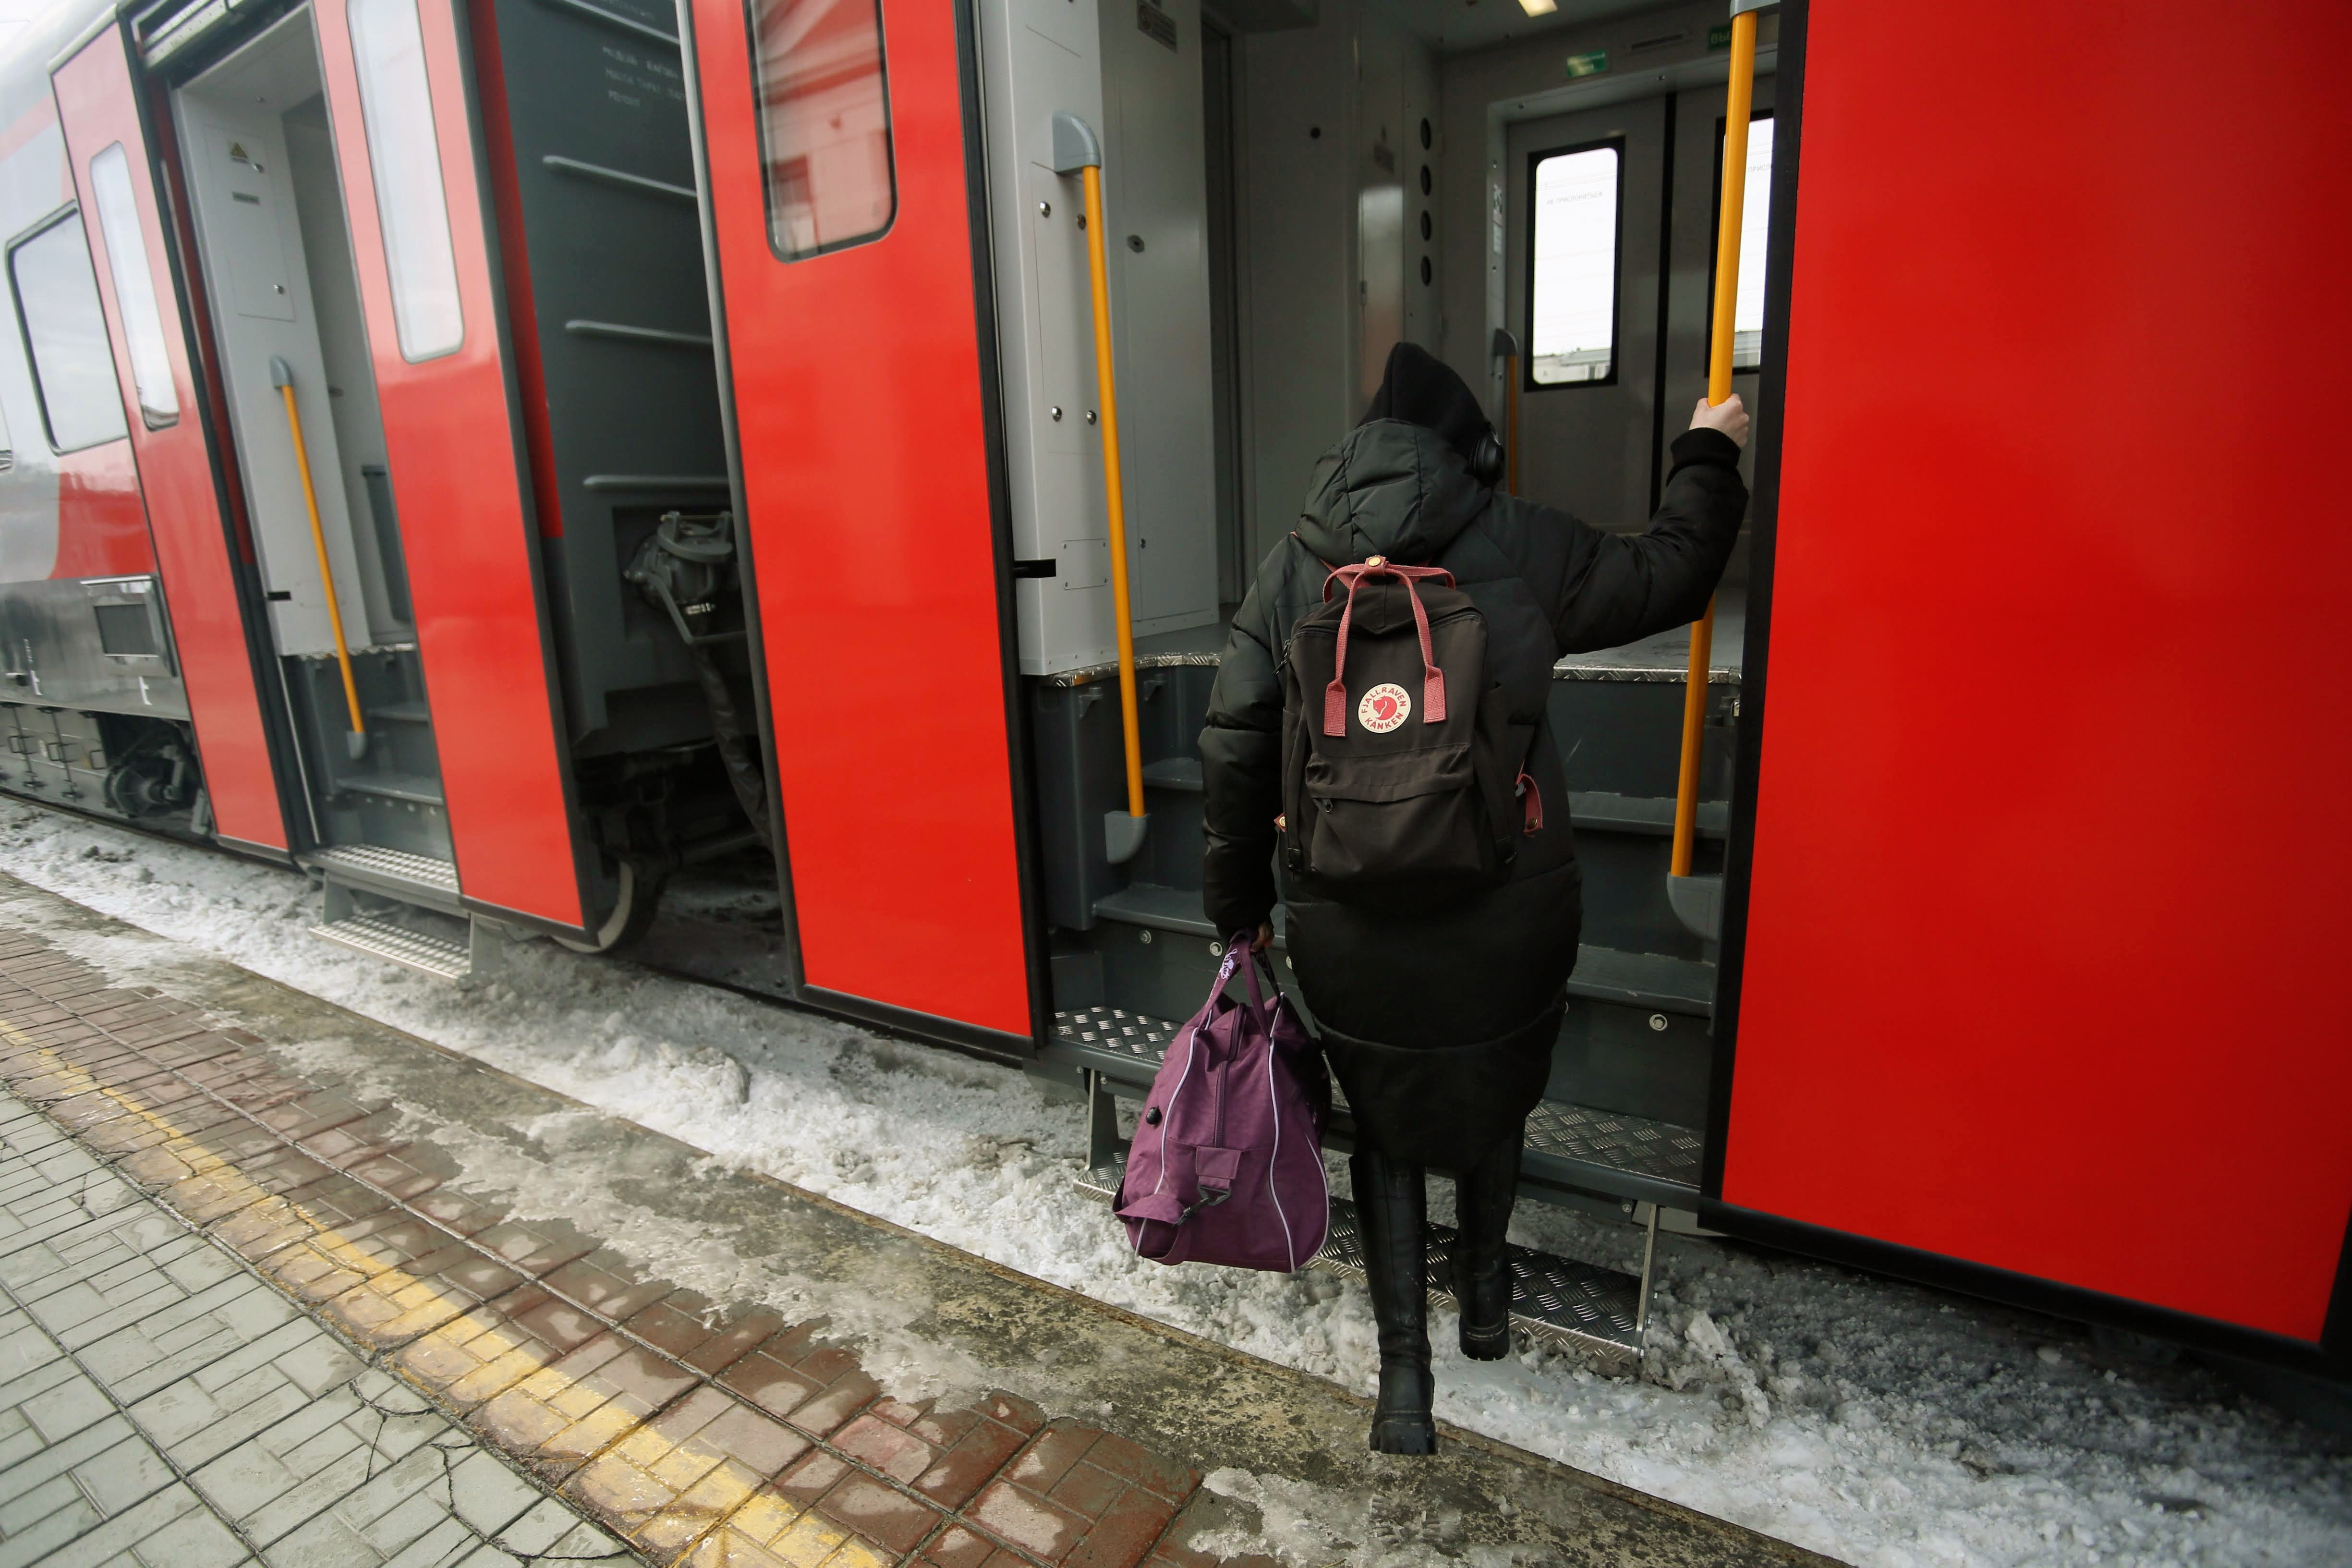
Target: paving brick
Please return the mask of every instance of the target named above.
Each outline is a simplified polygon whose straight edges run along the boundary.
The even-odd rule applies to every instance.
[[[248,1559],[244,1546],[224,1523],[201,1506],[185,1510],[138,1542],[131,1548],[142,1568],[232,1568]]]
[[[384,1560],[358,1531],[331,1512],[313,1517],[270,1543],[267,1558],[273,1568],[372,1568]]]
[[[0,1542],[21,1535],[52,1515],[80,1504],[91,1514],[93,1522],[104,1516],[95,1504],[88,1500],[69,1476],[60,1474],[48,1476],[36,1485],[26,1487],[0,1503]]]
[[[51,1388],[26,1399],[19,1407],[26,1417],[48,1443],[54,1444],[113,1415],[114,1407],[99,1386],[77,1373]]]
[[[819,1513],[900,1556],[910,1551],[946,1521],[944,1512],[929,1503],[887,1486],[863,1474],[848,1477],[816,1503]]]
[[[1007,1480],[1001,1479],[989,1486],[965,1512],[971,1521],[1006,1542],[1050,1563],[1058,1564],[1078,1544],[1089,1521],[1077,1514]]]
[[[47,1564],[77,1538],[103,1522],[96,1509],[74,1490],[71,1501],[42,1519],[31,1522],[0,1541],[0,1568],[29,1568],[33,1564]]]
[[[131,1426],[117,1413],[107,1417],[58,1443],[39,1447],[0,1474],[0,1501],[9,1500],[67,1473],[134,1435]]]
[[[173,1485],[174,1475],[160,1455],[142,1438],[131,1436],[73,1468],[72,1475],[86,1494],[109,1516],[125,1512],[134,1504]]]

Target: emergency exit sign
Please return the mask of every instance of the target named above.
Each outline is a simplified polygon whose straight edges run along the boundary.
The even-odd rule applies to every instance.
[[[1570,80],[1595,76],[1606,72],[1609,68],[1608,57],[1605,51],[1594,51],[1568,56],[1565,61],[1565,74]]]

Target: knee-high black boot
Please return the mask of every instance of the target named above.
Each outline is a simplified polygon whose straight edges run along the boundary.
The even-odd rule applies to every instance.
[[[1517,1134],[1499,1140],[1475,1165],[1456,1174],[1457,1232],[1451,1257],[1454,1291],[1460,1310],[1459,1337],[1463,1354],[1474,1360],[1490,1361],[1503,1359],[1510,1350],[1510,1278],[1505,1248],[1506,1234],[1515,1201],[1522,1138]]]
[[[1373,1309],[1378,1325],[1381,1362],[1378,1399],[1369,1445],[1378,1452],[1423,1455],[1434,1453],[1431,1354],[1426,1333],[1425,1238],[1425,1198],[1423,1169],[1360,1147],[1350,1158],[1350,1173]]]

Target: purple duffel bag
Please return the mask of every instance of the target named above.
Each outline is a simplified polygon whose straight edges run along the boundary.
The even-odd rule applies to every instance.
[[[1192,1261],[1287,1273],[1318,1256],[1327,1239],[1330,1210],[1319,1145],[1331,1094],[1319,1051],[1268,975],[1269,1001],[1260,992],[1257,963],[1249,963],[1250,939],[1246,932],[1231,941],[1207,1004],[1177,1032],[1146,1101],[1114,1207],[1138,1254],[1167,1265]],[[1246,977],[1248,1001],[1234,1001],[1223,993],[1238,963]]]

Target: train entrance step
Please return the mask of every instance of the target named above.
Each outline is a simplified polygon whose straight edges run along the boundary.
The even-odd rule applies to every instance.
[[[320,872],[330,886],[340,886],[457,915],[463,912],[457,867],[447,860],[373,845],[341,845],[317,850],[302,858],[305,865]]]
[[[1606,1375],[1629,1375],[1638,1364],[1646,1315],[1644,1279],[1511,1244],[1506,1251],[1512,1279],[1512,1326],[1534,1340],[1580,1352]],[[1307,1267],[1347,1279],[1363,1279],[1365,1271],[1355,1206],[1349,1199],[1332,1197],[1330,1234],[1323,1249]],[[1427,1226],[1425,1276],[1431,1305],[1451,1308],[1456,1304],[1451,1288],[1451,1226]],[[1123,1154],[1084,1173],[1077,1182],[1081,1191],[1108,1205],[1115,1199],[1127,1158]]]
[[[364,914],[351,914],[310,928],[310,934],[352,950],[388,960],[443,979],[455,980],[467,978],[473,971],[473,957],[467,944],[405,928],[386,919]]]
[[[1600,1195],[1632,1207],[1644,1204],[1695,1212],[1706,1144],[1697,1128],[1561,1100],[1545,1100],[1529,1116],[1522,1158],[1522,1190],[1535,1196],[1550,1196],[1549,1189]],[[1087,1082],[1097,1164],[1119,1142],[1112,1096],[1143,1097],[1181,1025],[1123,1009],[1099,1006],[1055,1012],[1052,1042],[1044,1055],[1048,1063],[1078,1069]],[[1352,1122],[1335,1088],[1335,1112],[1329,1132],[1341,1142],[1352,1137]]]

